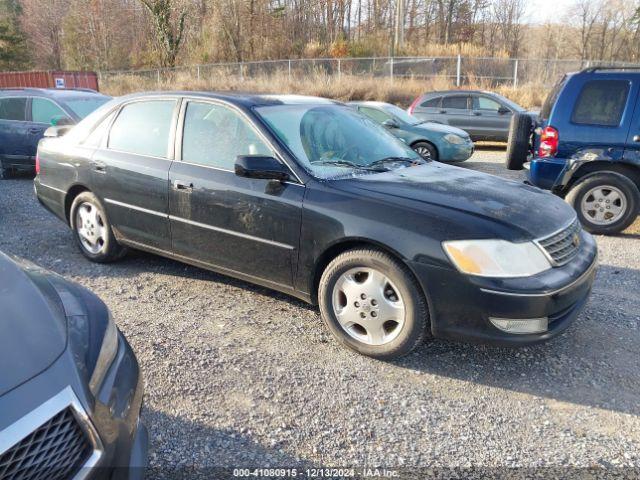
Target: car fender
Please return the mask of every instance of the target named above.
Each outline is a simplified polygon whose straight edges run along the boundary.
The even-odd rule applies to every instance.
[[[564,168],[558,176],[551,190],[553,193],[564,196],[573,185],[580,179],[592,173],[603,171],[612,171],[627,176],[637,184],[635,185],[640,185],[640,154],[627,155],[627,151],[623,156],[619,150],[600,147],[584,148],[577,152],[568,159]]]

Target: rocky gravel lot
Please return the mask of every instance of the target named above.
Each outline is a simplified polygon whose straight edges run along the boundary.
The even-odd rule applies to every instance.
[[[554,472],[558,479],[583,474],[585,467],[604,467],[624,476],[640,475],[640,239],[638,227],[618,237],[599,237],[600,266],[592,297],[577,321],[563,336],[543,345],[515,350],[431,341],[407,358],[389,363],[370,360],[339,347],[324,329],[317,310],[287,296],[152,255],[133,253],[117,264],[95,265],[85,260],[74,245],[70,231],[36,202],[29,177],[0,181],[0,250],[27,258],[92,289],[109,305],[119,326],[135,350],[145,375],[146,393],[143,419],[150,429],[152,479],[174,475],[216,477],[216,470],[200,470],[206,467],[340,467],[373,466],[436,469],[422,472],[415,478],[425,478],[440,469],[478,467],[487,475],[497,475],[505,467],[558,467],[536,471],[541,477]],[[520,180],[521,172],[507,172],[502,166],[503,150],[481,150],[464,166]]]

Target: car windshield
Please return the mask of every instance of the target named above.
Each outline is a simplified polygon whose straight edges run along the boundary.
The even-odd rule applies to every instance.
[[[64,102],[66,106],[82,119],[87,116],[99,107],[109,101],[110,97],[99,95],[91,96],[71,98],[65,98]]]
[[[256,107],[256,111],[273,132],[291,151],[296,157],[301,165],[314,176],[323,179],[336,178],[390,170],[424,162],[418,154],[380,126],[349,108],[341,105],[279,105]]]
[[[409,114],[404,110],[395,105],[388,104],[383,107],[384,110],[399,120],[410,125],[416,125],[422,122]]]

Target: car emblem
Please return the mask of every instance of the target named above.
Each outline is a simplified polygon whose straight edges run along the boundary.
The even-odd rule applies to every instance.
[[[573,236],[572,242],[574,246],[574,247],[578,247],[580,244],[580,237],[578,233],[575,233]]]

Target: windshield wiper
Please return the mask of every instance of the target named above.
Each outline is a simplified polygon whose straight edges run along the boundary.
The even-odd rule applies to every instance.
[[[373,162],[368,166],[372,167],[376,165],[383,165],[387,163],[396,163],[401,162],[412,165],[418,164],[422,164],[427,163],[422,159],[414,159],[407,157],[387,157]]]
[[[322,160],[318,161],[312,162],[313,165],[324,165],[343,166],[347,166],[352,168],[357,169],[368,171],[379,172],[385,172],[390,170],[382,167],[372,168],[373,164],[366,166],[343,160]]]

